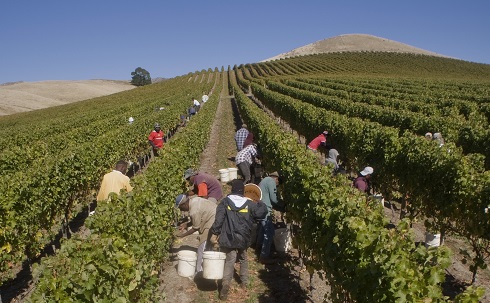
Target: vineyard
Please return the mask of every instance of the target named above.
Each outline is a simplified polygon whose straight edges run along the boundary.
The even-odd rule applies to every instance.
[[[322,270],[331,289],[330,300],[336,302],[448,302],[441,289],[452,254],[447,246],[428,249],[414,243],[412,223],[423,222],[428,230],[440,232],[443,239],[451,236],[466,239],[467,247],[463,248],[467,264],[473,275],[473,284],[453,300],[459,302],[478,302],[479,298],[489,298],[477,281],[478,273],[486,270],[490,256],[490,154],[490,66],[450,59],[408,54],[374,53],[345,53],[307,56],[269,62],[236,66],[225,71],[211,70],[192,73],[155,84],[108,96],[43,110],[0,118],[1,166],[0,229],[0,283],[9,283],[22,263],[33,264],[34,287],[29,300],[33,302],[159,302],[163,299],[156,292],[160,262],[166,258],[171,244],[174,218],[173,199],[185,187],[182,172],[191,164],[196,164],[207,143],[221,91],[225,89],[232,92],[242,118],[253,132],[262,151],[264,162],[270,170],[282,170],[285,175],[283,197],[288,203],[288,216],[299,228],[294,238],[295,245],[302,251],[308,271]],[[92,203],[103,175],[121,158],[137,163],[149,152],[146,137],[154,122],[159,122],[166,134],[167,142],[160,156],[152,159],[145,171],[132,179],[135,191],[97,206],[96,214],[84,221],[89,233],[72,235],[67,224],[81,211]],[[355,172],[369,165],[375,168],[373,189],[387,200],[400,202],[404,216],[396,227],[391,227],[379,204],[368,199],[350,186],[345,176],[334,177],[303,144],[325,130],[332,132],[333,143],[349,172]],[[185,128],[179,128],[180,116],[191,104],[191,98],[204,92],[212,92],[210,99]],[[62,233],[61,247],[53,254],[34,262],[58,234]],[[426,132],[443,133],[445,144],[440,146],[423,138]],[[136,118],[133,124],[126,123],[129,116]]]

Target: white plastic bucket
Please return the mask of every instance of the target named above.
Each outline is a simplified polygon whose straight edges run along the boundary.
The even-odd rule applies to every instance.
[[[238,169],[236,168],[228,168],[229,178],[229,180],[232,180],[237,179],[238,175],[237,174]]]
[[[222,252],[210,251],[204,251],[203,254],[203,264],[202,262],[203,270],[203,278],[208,279],[222,279],[223,277],[224,268],[226,256],[226,254]]]
[[[227,182],[231,179],[229,179],[229,174],[228,169],[220,169],[219,171],[220,175],[220,179],[222,183]]]
[[[187,250],[181,250],[183,251],[179,251],[177,255],[179,260],[178,263],[178,275],[184,277],[190,277],[194,275],[196,267],[197,255],[197,253],[193,251]]]
[[[425,245],[427,248],[430,247],[438,247],[440,246],[441,234],[438,234],[426,233],[425,241]]]
[[[289,250],[291,242],[290,234],[288,229],[284,227],[285,228],[279,228],[275,229],[275,232],[273,240],[274,240],[274,244],[276,251],[281,252],[286,252]]]

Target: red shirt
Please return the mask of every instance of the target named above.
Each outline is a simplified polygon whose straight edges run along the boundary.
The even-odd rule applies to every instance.
[[[152,141],[155,145],[157,148],[161,148],[164,146],[163,135],[164,137],[163,131],[155,132],[157,131],[153,130],[148,137],[148,140]]]
[[[315,150],[317,150],[319,146],[320,146],[322,142],[324,143],[326,142],[326,138],[324,134],[320,134],[320,135],[313,139],[308,145],[309,148]]]

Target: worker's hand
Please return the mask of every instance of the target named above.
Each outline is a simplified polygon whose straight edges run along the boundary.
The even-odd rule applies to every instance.
[[[211,235],[210,239],[209,237],[209,243],[210,241],[213,246],[213,250],[218,250],[219,248],[219,242],[218,244],[219,237],[216,235]]]
[[[180,224],[179,227],[179,231],[182,231],[186,229],[187,227],[187,222]]]
[[[215,234],[211,235],[210,240],[211,243],[213,247],[213,250],[218,250],[219,248],[219,242],[218,244],[219,239],[218,235],[213,235]]]
[[[194,191],[193,190],[189,190],[187,193],[188,198],[189,197],[195,195]]]
[[[210,242],[213,244],[217,244],[218,242],[218,236],[214,234],[212,234],[210,238]]]

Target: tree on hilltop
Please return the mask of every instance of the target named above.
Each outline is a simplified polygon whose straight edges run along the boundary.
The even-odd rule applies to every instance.
[[[150,73],[146,70],[140,67],[137,67],[134,72],[131,72],[132,79],[130,83],[136,86],[142,86],[147,85],[152,83]]]

